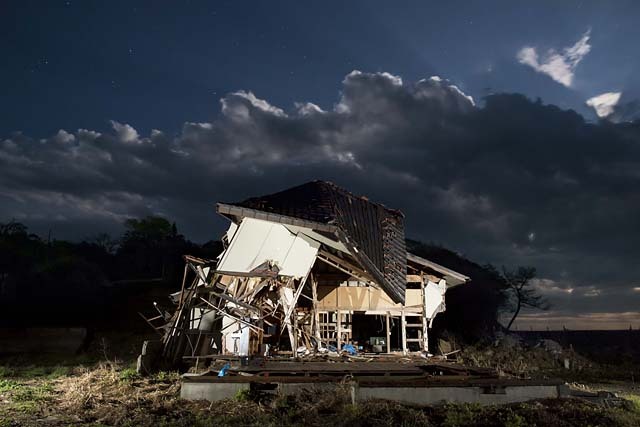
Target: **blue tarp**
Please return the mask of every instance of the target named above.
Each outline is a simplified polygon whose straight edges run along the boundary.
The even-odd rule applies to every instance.
[[[357,350],[356,349],[353,345],[349,343],[345,343],[342,347],[342,350],[347,352],[347,353],[351,355],[355,355],[357,354]]]
[[[218,375],[218,377],[224,377],[226,374],[227,370],[231,368],[231,367],[230,363],[226,363],[219,372]]]

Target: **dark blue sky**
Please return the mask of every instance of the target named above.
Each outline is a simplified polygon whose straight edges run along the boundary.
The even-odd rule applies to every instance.
[[[640,1],[575,1],[315,2],[33,1],[0,1],[0,223],[15,219],[36,233],[62,239],[85,239],[105,231],[117,237],[126,218],[161,215],[177,223],[178,230],[197,243],[219,238],[227,222],[214,213],[214,203],[268,194],[315,179],[328,180],[405,213],[407,237],[442,244],[482,264],[538,267],[538,288],[556,307],[527,321],[571,327],[623,327],[640,322],[640,196]]]
[[[337,82],[353,69],[372,72],[387,71],[413,81],[436,74],[446,77],[477,100],[492,92],[517,92],[590,115],[584,101],[603,92],[623,92],[623,98],[636,98],[640,93],[639,71],[640,3],[633,1],[584,1],[392,2],[370,1],[354,2],[170,1],[4,1],[0,6],[0,48],[4,59],[1,66],[0,136],[18,130],[40,137],[48,136],[60,129],[107,129],[109,119],[126,121],[145,133],[158,126],[168,131],[177,131],[185,121],[208,121],[219,111],[218,98],[238,89],[252,90],[256,95],[288,110],[295,101],[311,101],[327,109],[338,100]],[[576,68],[573,88],[568,88],[518,62],[516,55],[523,46],[534,46],[542,53],[551,47],[557,50],[574,45],[589,28],[591,50]]]

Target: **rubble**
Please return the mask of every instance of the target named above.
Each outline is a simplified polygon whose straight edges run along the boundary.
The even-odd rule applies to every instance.
[[[172,314],[157,310],[159,314],[146,320],[161,334],[161,358],[171,364],[208,362],[231,357],[239,358],[276,357],[307,359],[317,358],[366,357],[376,354],[428,354],[428,331],[435,316],[445,310],[445,293],[448,288],[468,282],[468,277],[407,252],[405,246],[403,214],[354,195],[330,183],[315,181],[282,192],[233,204],[218,203],[217,211],[231,222],[222,240],[225,248],[217,259],[209,260],[185,255],[184,275],[180,291],[170,296],[176,307]]]

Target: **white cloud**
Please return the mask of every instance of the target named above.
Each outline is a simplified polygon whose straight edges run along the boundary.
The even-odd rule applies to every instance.
[[[70,143],[75,141],[75,136],[72,134],[62,129],[61,128],[53,138],[53,140],[59,143],[63,144]]]
[[[392,83],[397,86],[402,86],[403,84],[402,78],[399,76],[394,75],[387,72],[382,72],[381,75],[388,79]]]
[[[608,92],[597,96],[592,97],[586,101],[586,104],[591,107],[595,110],[597,115],[602,118],[606,117],[610,115],[614,112],[614,108],[619,101],[622,93],[620,92]]]
[[[101,133],[96,131],[84,129],[80,128],[81,129],[78,129],[76,133],[79,139],[84,140],[94,140],[100,137]]]
[[[475,106],[476,105],[474,100],[471,95],[467,95],[455,85],[449,85],[449,88],[468,100],[472,106]]]
[[[432,76],[428,79],[422,79],[417,82],[416,87],[416,96],[424,98],[447,99],[454,105],[463,110],[468,111],[472,107],[476,106],[475,102],[472,96],[466,94],[457,86],[453,84],[450,84],[449,80],[441,78],[440,76]]]
[[[123,142],[135,142],[139,140],[139,135],[137,131],[131,126],[127,124],[123,124],[113,120],[111,120],[111,124],[114,130],[116,131],[118,139]]]
[[[520,63],[527,65],[539,72],[547,75],[559,83],[567,87],[572,87],[576,67],[591,50],[591,45],[589,44],[590,34],[589,29],[574,45],[563,49],[561,53],[551,48],[544,57],[540,57],[535,47],[525,46],[517,53],[517,58]]]
[[[270,104],[270,103],[265,100],[257,98],[251,91],[245,91],[241,90],[230,94],[226,97],[221,99],[222,109],[223,114],[235,120],[242,121],[249,120],[252,108],[277,117],[285,117],[286,115],[283,110]]]
[[[547,296],[551,294],[564,294],[569,295],[573,294],[575,288],[571,285],[567,283],[561,283],[549,278],[535,278],[531,280],[532,285],[544,295]]]
[[[590,286],[585,289],[584,294],[585,297],[597,297],[601,295],[602,294],[601,290],[594,286]]]
[[[295,103],[296,109],[299,115],[306,116],[304,115],[321,114],[326,112],[316,104],[309,102],[305,103]]]

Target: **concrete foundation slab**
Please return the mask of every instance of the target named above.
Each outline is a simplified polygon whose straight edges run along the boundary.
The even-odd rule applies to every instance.
[[[547,385],[540,386],[506,386],[498,393],[488,393],[481,387],[359,387],[356,392],[357,400],[380,399],[387,399],[406,403],[422,405],[430,405],[442,403],[476,403],[485,405],[513,403],[545,398],[555,398],[559,397],[557,386]]]
[[[250,383],[210,383],[188,382],[183,382],[180,392],[180,398],[188,400],[201,400],[216,401],[235,397],[241,391],[250,389]]]
[[[465,384],[458,381],[454,385],[430,384],[405,386],[401,384],[384,385],[384,383],[363,385],[355,381],[340,385],[334,381],[320,381],[316,379],[305,379],[277,378],[252,380],[233,378],[208,378],[188,377],[183,379],[180,396],[185,399],[214,401],[235,397],[240,390],[258,390],[286,395],[294,395],[300,393],[302,389],[311,389],[317,392],[330,392],[337,387],[348,387],[350,397],[353,403],[372,399],[383,399],[418,405],[430,405],[448,402],[457,403],[476,403],[484,405],[513,403],[539,399],[560,397],[563,385],[557,383],[527,384],[522,381],[512,381],[491,382],[484,384]]]

